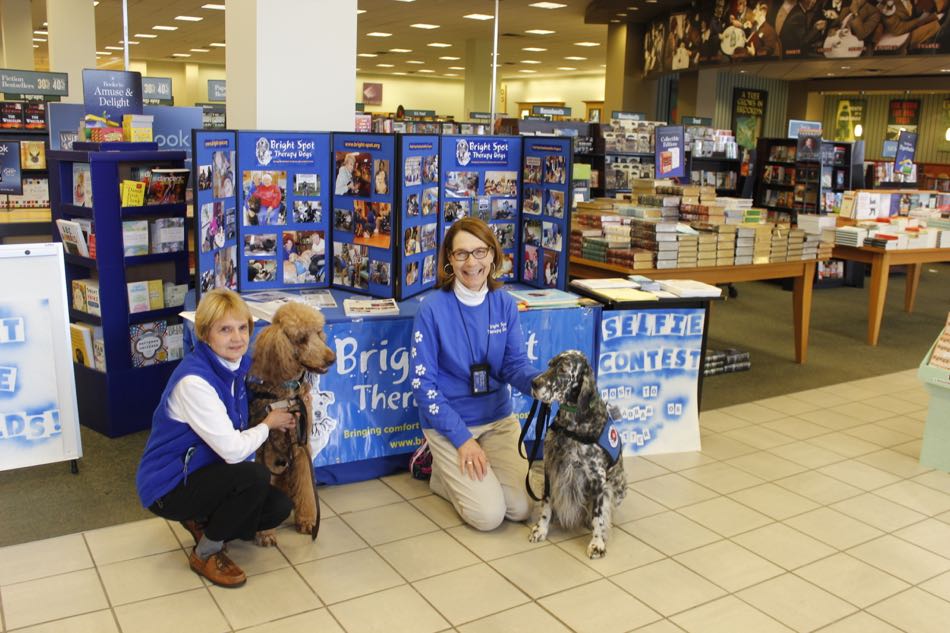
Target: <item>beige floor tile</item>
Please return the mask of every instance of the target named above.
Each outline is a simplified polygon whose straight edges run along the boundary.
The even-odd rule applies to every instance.
[[[371,545],[375,545],[438,530],[438,526],[407,502],[403,502],[365,510],[353,512],[341,517],[352,529]]]
[[[637,482],[631,485],[631,489],[669,508],[676,508],[716,497],[717,493],[710,489],[695,483],[678,474],[672,473],[662,476]]]
[[[788,570],[792,570],[835,553],[835,549],[820,541],[780,523],[776,523],[733,537],[733,541],[768,560]]]
[[[111,610],[104,610],[71,617],[19,629],[15,633],[119,633],[118,626]]]
[[[889,449],[885,449],[880,451],[861,456],[855,459],[861,462],[875,467],[895,475],[902,478],[908,478],[927,473],[929,469],[921,465],[918,460],[909,457]]]
[[[335,513],[340,514],[368,509],[402,501],[402,497],[390,487],[377,479],[335,486],[325,486],[320,489],[321,500],[327,503]]]
[[[880,394],[877,390],[858,387],[847,383],[844,383],[823,388],[823,389],[830,393],[841,396],[850,401],[848,404],[833,405],[828,409],[839,409],[850,415],[870,419],[874,414],[879,414],[879,410],[862,402]]]
[[[798,441],[769,449],[767,452],[807,468],[817,468],[841,461],[846,458],[838,454],[804,441]]]
[[[689,633],[737,633],[741,632],[770,633],[791,633],[792,630],[760,611],[732,596],[727,596],[713,602],[700,606],[681,614],[671,617],[672,621]]]
[[[438,525],[443,529],[460,525],[464,522],[449,502],[435,495],[430,496],[413,499],[410,503],[432,521]]]
[[[826,543],[838,549],[845,549],[873,539],[881,535],[882,531],[829,508],[821,508],[788,519],[784,522],[794,528]]]
[[[950,525],[936,519],[929,519],[894,532],[896,536],[950,559]]]
[[[854,613],[857,609],[852,605],[792,574],[785,574],[739,592],[738,597],[789,626],[797,631],[812,631]]]
[[[624,524],[620,527],[629,533],[667,555],[672,555],[711,543],[721,539],[719,535],[675,512],[667,512]]]
[[[500,527],[490,532],[481,532],[467,525],[463,525],[447,529],[449,534],[481,559],[487,561],[517,553],[550,545],[546,543],[530,543],[528,539],[530,534],[530,528],[523,524],[508,521],[504,521]]]
[[[887,418],[892,417],[894,412],[862,402],[853,402],[830,407],[827,410],[856,418],[864,422],[871,422]]]
[[[722,494],[726,494],[763,483],[761,479],[727,464],[720,462],[715,462],[697,468],[680,471],[681,475],[695,482]]]
[[[745,506],[727,497],[719,497],[678,509],[680,513],[698,523],[727,537],[757,528],[772,522],[772,519]]]
[[[114,611],[123,633],[166,633],[170,631],[200,631],[204,633],[223,633],[232,630],[206,588],[191,591],[115,607]],[[246,586],[238,589],[230,590],[243,595],[253,591]]]
[[[767,483],[762,485],[731,493],[729,497],[757,511],[777,520],[781,520],[817,508],[819,504],[772,483]]]
[[[874,490],[900,481],[899,477],[854,459],[850,459],[816,469],[822,473],[864,490]]]
[[[587,548],[591,538],[589,534],[559,543],[558,547],[602,575],[609,576],[641,566],[655,561],[664,558],[664,554],[616,526],[611,530],[607,545],[607,556],[596,559],[590,559],[587,555]]]
[[[882,447],[888,447],[904,443],[915,438],[876,423],[871,423],[845,430],[844,433],[876,444]]]
[[[911,631],[915,633],[945,633],[947,625],[950,620],[950,603],[920,589],[912,588],[866,609],[867,611],[881,619],[905,631]]]
[[[917,414],[908,414],[903,416],[899,416],[878,421],[877,424],[909,436],[915,438],[921,438],[923,434],[924,428],[923,418],[912,417]]]
[[[569,629],[536,604],[532,602],[469,623],[458,627],[459,633],[534,633],[541,631],[548,633],[570,633]]]
[[[288,568],[262,574],[248,579],[247,585],[240,590],[236,590],[213,586],[209,589],[215,601],[233,628],[238,629],[261,624],[269,621],[312,610],[323,606],[321,602],[296,571]]]
[[[872,616],[867,613],[862,611],[849,616],[820,630],[820,633],[902,633],[900,630],[895,628],[879,619]]]
[[[666,559],[611,577],[612,581],[632,595],[663,615],[670,616],[725,595],[725,591],[679,563],[670,559]]]
[[[409,585],[403,585],[386,591],[330,606],[330,611],[343,626],[347,633],[431,633],[444,630],[451,625]]]
[[[316,633],[344,633],[343,629],[338,624],[327,609],[321,608],[242,630],[241,633],[299,633],[304,631]]]
[[[439,532],[421,535],[377,546],[376,551],[405,578],[410,581],[418,580],[468,566],[479,562],[478,558],[445,532]]]
[[[720,433],[751,425],[750,421],[730,414],[721,409],[716,410],[706,411],[700,412],[700,425],[701,429]]]
[[[945,600],[950,601],[950,572],[947,572],[918,585],[923,589]]]
[[[267,572],[289,567],[290,563],[278,547],[261,547],[253,542],[237,540],[228,543],[228,556],[243,569],[248,577]],[[278,540],[291,538],[297,533],[291,525],[278,530],[277,536]],[[192,547],[185,551],[190,554]],[[308,539],[310,535],[301,535]]]
[[[870,398],[863,403],[882,411],[886,411],[899,415],[909,413],[920,409],[921,405],[890,395],[882,395]]]
[[[822,407],[822,405],[807,402],[789,395],[784,395],[771,398],[762,399],[755,401],[758,404],[773,409],[782,413],[786,416],[792,416],[809,411],[817,409]],[[763,425],[767,426],[773,422],[768,422]]]
[[[702,442],[702,454],[710,458],[718,460],[724,460],[733,458],[755,452],[755,448],[744,443],[731,439],[720,434],[714,434],[714,435],[704,438]]]
[[[863,493],[860,489],[815,471],[809,471],[779,480],[774,483],[778,485],[810,499],[820,504],[828,504]]]
[[[506,610],[529,601],[528,597],[513,584],[496,571],[486,564],[479,564],[430,578],[414,582],[413,585],[418,592],[455,626]]]
[[[99,573],[111,604],[115,606],[204,587],[200,577],[191,570],[187,555],[181,550],[174,551],[110,564],[99,567]]]
[[[807,440],[811,444],[837,453],[845,457],[852,458],[862,455],[880,450],[880,446],[871,442],[865,441],[844,432],[833,432],[828,434]]]
[[[950,473],[937,470],[933,470],[917,475],[912,479],[916,482],[939,491],[950,494]]]
[[[756,424],[773,420],[780,418],[785,416],[781,412],[769,407],[753,402],[728,406],[718,410],[722,413],[743,419]]]
[[[557,547],[546,547],[495,560],[491,564],[493,568],[534,599],[596,580],[602,576],[591,568]]]
[[[106,596],[95,569],[86,569],[5,586],[0,590],[5,626],[9,630],[104,609],[109,607]]]
[[[927,418],[929,413],[928,409],[924,408],[917,411],[905,414],[905,417],[919,422],[925,422]]]
[[[868,420],[862,420],[830,410],[826,408],[816,410],[795,415],[797,417],[805,420],[825,427],[830,431],[839,431],[861,425],[866,423]]]
[[[915,481],[906,480],[884,487],[874,492],[879,495],[902,505],[931,516],[950,510],[950,495],[920,484]]]
[[[633,633],[683,633],[683,629],[677,626],[668,620],[658,620],[658,621],[636,629]]]
[[[160,518],[155,518],[83,532],[93,558],[97,566],[168,551],[180,549],[180,545],[165,520]]]
[[[310,536],[297,533],[292,530],[278,530],[278,547],[287,559],[293,564],[314,560],[368,547],[366,543],[348,526],[338,516],[321,521],[320,533],[316,541],[312,541]]]
[[[922,441],[920,440],[915,440],[910,442],[892,447],[891,449],[915,459],[919,459]]]
[[[807,439],[828,433],[829,428],[795,417],[786,417],[761,424],[761,427],[768,429],[799,440]]]
[[[767,449],[793,442],[795,438],[789,436],[761,426],[751,426],[734,430],[723,434],[729,438],[749,445],[759,449]]]
[[[612,515],[612,521],[614,525],[619,524],[660,513],[668,510],[668,508],[642,495],[630,488],[628,488],[624,499],[620,506],[614,509]]]
[[[384,590],[406,582],[385,560],[372,550],[364,549],[301,564],[295,568],[324,604],[332,604]]]
[[[577,633],[620,633],[632,630],[660,619],[658,614],[638,600],[607,580],[601,580],[540,599],[539,604]]]
[[[863,608],[906,589],[908,584],[891,575],[843,553],[839,553],[796,570],[796,574],[831,593],[859,607]]]
[[[746,471],[764,480],[769,481],[789,476],[804,471],[804,467],[765,451],[759,451],[754,453],[730,459],[726,463]]]
[[[404,498],[408,500],[426,496],[432,494],[430,489],[428,480],[420,480],[415,478],[408,472],[403,472],[398,474],[379,478],[380,480],[391,488]]]
[[[890,532],[920,521],[927,517],[917,512],[871,493],[867,493],[838,502],[830,506],[834,509],[873,526],[885,532]]]
[[[668,474],[668,470],[657,464],[645,457],[638,456],[634,457],[624,457],[624,470],[627,483],[629,483],[662,475]]]
[[[784,573],[783,569],[761,557],[729,541],[721,541],[674,556],[677,561],[728,591],[732,592]]]
[[[715,461],[714,458],[702,452],[690,451],[685,452],[671,453],[644,456],[645,459],[667,470],[674,472],[690,468],[694,468]]]
[[[56,575],[93,567],[93,563],[84,539],[80,533],[63,536],[0,548],[0,586],[36,579],[45,576]]]
[[[849,549],[849,554],[894,575],[912,584],[916,584],[950,570],[950,560],[891,535],[886,535],[877,539]]]

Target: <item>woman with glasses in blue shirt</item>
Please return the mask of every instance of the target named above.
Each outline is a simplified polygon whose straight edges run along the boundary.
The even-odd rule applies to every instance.
[[[518,440],[521,428],[512,408],[509,384],[523,393],[531,392],[531,381],[539,372],[528,361],[516,303],[508,292],[498,291],[503,284],[495,278],[505,256],[491,228],[480,219],[468,217],[455,221],[448,230],[439,253],[438,286],[443,291],[430,294],[420,308],[413,325],[411,383],[419,409],[421,425],[433,456],[431,491],[449,501],[468,524],[480,530],[494,530],[505,518],[519,522],[527,519],[531,508],[524,486],[526,463],[518,453]]]

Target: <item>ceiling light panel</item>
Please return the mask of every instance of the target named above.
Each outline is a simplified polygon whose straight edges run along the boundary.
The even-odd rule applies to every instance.
[[[526,30],[525,33],[536,35],[549,35],[557,32],[553,30],[539,29],[532,29],[530,30]]]
[[[472,14],[464,15],[463,18],[483,21],[490,20],[494,19],[494,16],[485,14],[474,13]]]
[[[203,17],[192,16],[184,15],[180,15],[175,17],[175,19],[180,21],[195,22],[203,21]]]
[[[430,47],[441,48],[447,48],[452,46],[452,44],[445,43],[441,42],[432,42],[426,45]]]
[[[392,34],[387,32],[379,32],[373,31],[375,32],[370,32],[366,34],[367,36],[372,37],[377,37],[382,38],[391,37]]]
[[[536,2],[528,5],[531,7],[543,9],[556,9],[563,8],[567,6],[566,4],[551,2]]]
[[[178,26],[156,25],[152,27],[152,30],[167,31],[174,31],[178,30]]]
[[[429,30],[439,28],[439,25],[424,23],[417,23],[409,25],[413,28]]]
[[[226,8],[224,4],[212,4],[203,4],[201,8],[205,9],[214,10],[219,10],[224,11]]]

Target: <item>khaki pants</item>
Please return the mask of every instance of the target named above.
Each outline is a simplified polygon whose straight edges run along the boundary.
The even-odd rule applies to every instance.
[[[468,427],[471,433],[486,454],[489,462],[486,476],[480,481],[460,472],[457,449],[444,435],[433,429],[423,429],[433,457],[432,474],[430,485],[433,493],[449,501],[466,523],[479,530],[486,531],[498,527],[505,518],[515,521],[525,521],[530,513],[530,502],[524,486],[527,463],[518,453],[518,443],[521,427],[514,414],[482,426]]]

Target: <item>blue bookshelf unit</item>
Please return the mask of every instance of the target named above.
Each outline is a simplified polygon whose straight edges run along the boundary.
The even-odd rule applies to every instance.
[[[92,219],[95,237],[95,257],[65,256],[67,289],[72,297],[72,280],[98,277],[101,317],[70,307],[70,320],[101,327],[104,344],[106,372],[74,363],[80,423],[112,438],[149,428],[154,410],[168,379],[179,361],[173,360],[140,366],[134,359],[130,336],[132,328],[151,322],[164,321],[169,325],[180,323],[180,306],[130,313],[127,282],[155,279],[185,285],[189,281],[187,221],[184,250],[177,252],[124,256],[123,221],[187,217],[186,203],[131,207],[121,206],[120,185],[123,180],[133,179],[133,168],[182,168],[186,154],[182,151],[158,151],[155,143],[77,143],[73,151],[49,151],[50,197],[53,219]],[[89,164],[92,206],[74,204],[74,166],[78,163]]]

